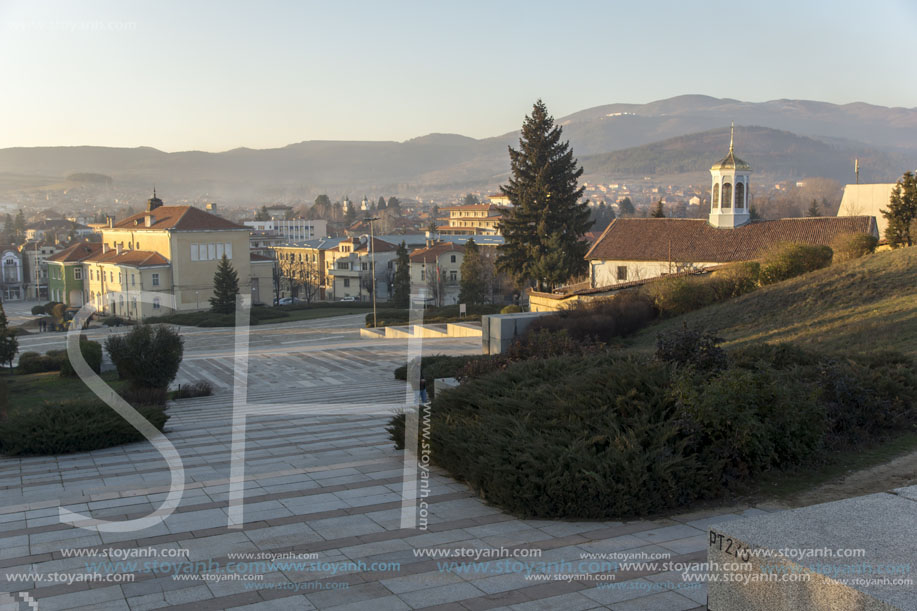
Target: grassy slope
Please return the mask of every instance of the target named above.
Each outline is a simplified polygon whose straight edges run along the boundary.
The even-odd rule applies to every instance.
[[[655,324],[638,334],[628,342],[631,350],[642,352],[653,351],[657,334],[681,327],[683,323],[713,331],[726,340],[723,345],[729,347],[751,342],[790,342],[829,352],[862,352],[893,350],[917,357],[917,247],[875,254],[855,261],[837,265],[761,289],[747,295]]]

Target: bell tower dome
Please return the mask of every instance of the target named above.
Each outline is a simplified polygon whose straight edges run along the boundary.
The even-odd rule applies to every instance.
[[[709,218],[710,225],[720,228],[734,228],[750,222],[749,201],[749,178],[752,171],[749,164],[734,155],[734,122],[731,129],[729,152],[725,158],[711,167],[712,186],[711,191],[711,208]]]

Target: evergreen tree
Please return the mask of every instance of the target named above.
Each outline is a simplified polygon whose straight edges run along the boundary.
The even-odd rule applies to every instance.
[[[663,201],[660,199],[655,205],[651,213],[651,218],[666,218],[665,214]]]
[[[505,211],[500,224],[505,242],[498,250],[497,268],[512,275],[519,284],[533,283],[541,290],[552,288],[585,271],[588,265],[584,258],[589,244],[581,238],[591,225],[588,205],[578,202],[584,189],[576,184],[583,171],[574,157],[568,142],[561,142],[562,129],[555,125],[543,102],[538,99],[523,124],[519,151],[509,147],[511,178],[501,191],[509,197],[512,207]]]
[[[0,363],[6,364],[12,369],[12,364],[18,351],[18,339],[13,335],[8,327],[8,321],[3,308],[2,303],[0,303]]]
[[[410,271],[410,263],[409,254],[405,243],[403,240],[396,252],[396,269],[393,282],[392,300],[396,308],[405,308],[409,307],[411,286]]]
[[[470,193],[465,195],[463,201],[463,205],[472,205],[480,203],[478,197]]]
[[[807,217],[817,217],[821,216],[818,201],[814,197],[807,211]]]
[[[400,207],[400,200],[393,196],[389,198],[387,205],[387,209],[391,211],[394,216],[400,216],[401,212]]]
[[[469,239],[465,245],[460,272],[461,276],[459,302],[469,304],[478,304],[484,302],[487,291],[487,282],[485,265],[479,248],[475,243],[473,239]]]
[[[263,205],[259,211],[255,215],[255,221],[265,221],[270,220],[270,216],[266,208],[266,205]]]
[[[345,212],[345,223],[349,226],[353,224],[356,220],[356,214],[355,205],[352,201]]]
[[[756,208],[753,204],[749,208],[749,216],[751,221],[761,220],[761,217]]]
[[[221,259],[214,277],[214,296],[209,299],[211,306],[211,310],[216,313],[231,313],[235,312],[236,297],[239,293],[239,289],[238,274],[233,268],[225,253]]]
[[[891,194],[888,210],[880,210],[888,222],[885,232],[885,237],[890,245],[894,248],[905,246],[912,247],[914,226],[917,219],[917,179],[911,172],[907,172],[898,181]]]
[[[17,244],[23,242],[25,239],[26,224],[23,212],[20,208],[13,224],[13,230],[14,240]]]
[[[633,215],[636,211],[634,206],[629,197],[626,197],[619,202],[618,201],[619,213],[622,217],[623,216]]]
[[[382,210],[386,208],[386,201],[384,197],[380,196],[375,207],[376,210]]]

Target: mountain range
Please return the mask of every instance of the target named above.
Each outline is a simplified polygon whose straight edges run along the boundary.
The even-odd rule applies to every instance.
[[[584,179],[597,182],[617,181],[647,176],[706,181],[706,169],[727,152],[730,121],[736,123],[736,153],[751,164],[757,173],[777,180],[819,175],[845,182],[853,182],[853,159],[860,158],[861,182],[891,181],[917,165],[917,110],[856,103],[841,105],[805,100],[779,100],[757,103],[695,95],[686,95],[645,104],[613,104],[591,108],[557,119],[585,170]],[[77,172],[110,175],[117,187],[156,185],[189,198],[203,194],[232,203],[321,193],[357,197],[364,192],[433,197],[473,190],[493,190],[506,179],[509,169],[507,146],[518,144],[518,131],[477,140],[455,134],[431,134],[402,142],[306,141],[274,149],[241,148],[217,153],[194,151],[167,153],[153,148],[49,147],[0,149],[0,192],[58,184]]]

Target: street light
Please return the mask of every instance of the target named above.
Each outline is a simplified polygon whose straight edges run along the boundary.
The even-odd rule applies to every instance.
[[[380,219],[377,217],[368,217],[363,220],[370,222],[371,231],[370,248],[369,247],[371,258],[371,274],[373,306],[373,327],[375,328],[377,324],[376,313],[376,291],[375,270],[374,247],[374,227],[373,222]]]

